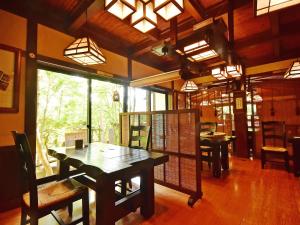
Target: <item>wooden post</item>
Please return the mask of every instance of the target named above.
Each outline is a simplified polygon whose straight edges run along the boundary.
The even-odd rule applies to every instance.
[[[128,112],[128,88],[129,88],[127,84],[125,85],[124,86],[123,106],[123,112]],[[131,57],[128,56],[127,68],[128,72],[128,81],[130,82],[132,79],[132,61]]]
[[[239,87],[238,88],[234,93],[233,97],[234,111],[234,119],[235,129],[236,143],[235,141],[236,148],[236,152],[237,156],[242,157],[249,157],[248,146],[248,134],[247,129],[248,131],[247,120],[247,109],[246,96],[246,92],[243,84],[240,85],[236,85]],[[243,82],[243,77],[241,80],[236,82]]]
[[[26,68],[25,91],[25,122],[24,124],[25,132],[28,138],[28,139],[35,159],[36,145],[36,129],[37,107],[37,62],[36,58],[37,54],[37,22],[30,20],[28,20],[27,25],[27,31],[26,54]]]

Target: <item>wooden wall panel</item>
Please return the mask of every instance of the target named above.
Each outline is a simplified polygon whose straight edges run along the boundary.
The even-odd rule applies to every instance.
[[[8,146],[4,147],[0,147],[0,185],[1,189],[0,194],[0,212],[14,208],[19,206],[21,197],[21,182],[20,173],[19,160],[18,155],[14,146]]]

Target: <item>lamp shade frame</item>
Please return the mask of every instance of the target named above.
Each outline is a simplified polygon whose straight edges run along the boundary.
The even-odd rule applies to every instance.
[[[234,64],[236,65],[230,65],[226,66],[226,73],[232,77],[235,78],[237,77],[241,77],[243,73],[242,65],[238,64]]]
[[[212,68],[211,73],[212,76],[218,80],[226,80],[228,77],[228,75],[225,69],[221,67],[214,67],[216,68]]]
[[[120,19],[123,20],[129,16],[130,16],[134,13],[136,12],[136,8],[137,0],[131,0],[134,2],[134,6],[130,4],[125,0],[111,0],[111,2],[110,3],[106,5],[107,0],[105,0],[105,11],[106,11],[110,13]],[[117,3],[119,2],[130,9],[131,11],[132,9],[132,12],[123,17],[121,17],[117,15],[116,14],[109,11],[116,3]]]
[[[254,0],[254,15],[257,16],[265,15],[266,14],[271,13],[285,9],[296,5],[300,4],[300,1],[298,0],[291,0],[283,2],[277,4],[271,5],[270,4],[272,1],[267,0],[266,2],[268,2],[268,5],[260,8],[258,10],[258,1],[263,1],[261,0]],[[259,11],[264,11],[262,12],[258,14]]]
[[[81,37],[83,38],[78,38],[67,47],[64,51],[64,56],[73,60],[83,65],[89,65],[102,64],[106,62],[106,59],[98,46],[91,38],[87,37]]]
[[[284,78],[287,79],[291,79],[300,78],[300,61],[298,60],[296,61],[294,61],[284,75]]]
[[[198,90],[199,89],[197,85],[192,81],[190,80],[186,80],[180,90],[183,92],[194,92]]]
[[[146,3],[142,0],[138,0],[140,1],[137,1],[137,10],[133,15],[132,13],[131,20],[131,25],[135,28],[143,33],[145,33],[155,28],[157,25],[157,15],[152,11],[155,16],[155,19],[156,21],[152,20],[147,13],[147,6],[148,4],[152,4],[152,10],[153,8],[153,3],[150,1]],[[145,21],[153,25],[153,28],[149,29],[145,31],[142,31],[134,26],[142,22]],[[138,13],[138,5],[139,3],[142,4],[143,10],[143,15],[141,17],[134,21],[134,17],[135,13]]]
[[[157,0],[154,0],[154,12],[166,21],[168,21],[184,12],[184,0],[179,0],[180,1],[182,1],[182,6],[178,3],[178,0],[169,0],[164,0],[165,2],[157,6],[156,5]],[[179,11],[179,13],[173,15],[172,17],[166,18],[159,13],[159,10],[163,9],[163,8],[168,6],[168,4],[173,4]]]
[[[219,53],[216,50],[212,32],[210,30],[206,31],[199,31],[177,43],[176,48],[176,52],[181,55],[187,57],[190,61],[195,62],[199,62],[207,60],[218,57],[220,57]],[[188,49],[188,51],[185,49],[190,46],[191,46],[193,45],[196,47],[192,48],[192,47]]]

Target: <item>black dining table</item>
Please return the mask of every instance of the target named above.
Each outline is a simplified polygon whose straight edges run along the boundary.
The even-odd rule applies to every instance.
[[[168,161],[168,155],[160,153],[156,153],[143,150],[103,143],[92,143],[81,149],[75,149],[75,147],[61,147],[48,149],[48,154],[59,160],[59,175],[61,180],[68,177],[70,166],[74,167],[83,174],[74,178],[96,191],[96,225],[112,225],[121,218],[140,207],[141,215],[146,219],[151,217],[154,213],[154,166],[162,164]],[[115,185],[116,181],[129,179],[137,175],[141,177],[140,189],[124,196],[116,196]]]
[[[228,145],[235,140],[236,136],[228,136],[224,133],[218,132],[214,132],[216,133],[208,134],[209,133],[204,134],[200,134],[200,146],[203,145],[211,146],[213,148],[212,155],[212,168],[213,176],[217,178],[221,177],[222,169],[226,171],[226,170],[230,169],[229,168]]]

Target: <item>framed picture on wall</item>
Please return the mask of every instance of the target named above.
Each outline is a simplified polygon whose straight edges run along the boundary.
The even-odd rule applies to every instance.
[[[19,110],[19,100],[20,78],[21,56],[21,50],[6,45],[0,44],[0,113],[17,113]]]

